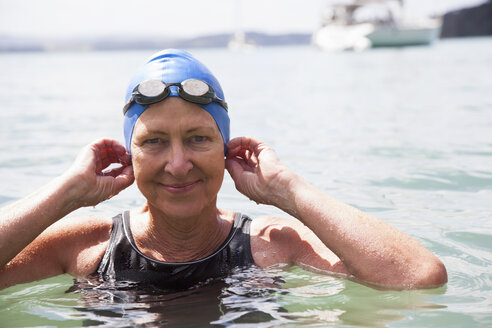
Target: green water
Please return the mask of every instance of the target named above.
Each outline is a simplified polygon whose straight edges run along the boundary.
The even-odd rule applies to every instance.
[[[421,291],[379,291],[353,282],[307,272],[299,268],[292,268],[288,270],[272,269],[268,270],[269,274],[282,277],[283,281],[274,285],[249,273],[233,277],[226,287],[222,287],[218,296],[205,288],[199,288],[197,293],[203,293],[198,302],[191,295],[184,295],[184,302],[175,302],[175,300],[138,299],[121,303],[107,303],[101,300],[104,306],[93,307],[87,305],[79,291],[66,293],[74,283],[72,277],[66,275],[10,288],[0,292],[1,303],[0,316],[3,327],[23,327],[46,326],[71,327],[105,325],[126,325],[131,326],[151,324],[159,321],[151,309],[159,304],[160,314],[164,314],[165,321],[177,324],[176,318],[183,320],[184,314],[194,319],[187,322],[187,326],[199,325],[226,326],[253,324],[268,326],[296,327],[301,326],[358,326],[381,327],[396,323],[402,327],[419,323],[429,326],[440,326],[447,321],[449,313],[445,311],[446,306],[438,303],[441,295],[445,294],[446,288]],[[211,305],[217,309],[214,317],[203,313],[203,307]],[[461,318],[458,324],[469,327],[474,321]]]

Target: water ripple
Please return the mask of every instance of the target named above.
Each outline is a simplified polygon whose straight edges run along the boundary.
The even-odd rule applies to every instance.
[[[460,170],[437,170],[433,172],[423,172],[416,173],[409,177],[404,177],[398,178],[392,177],[381,180],[370,180],[370,185],[381,187],[392,187],[404,189],[425,190],[442,190],[465,191],[469,191],[474,192],[486,189],[492,189],[492,173],[487,172],[477,173],[467,172]]]

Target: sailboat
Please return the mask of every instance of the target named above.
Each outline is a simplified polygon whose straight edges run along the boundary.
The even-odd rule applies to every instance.
[[[228,48],[233,51],[240,51],[251,50],[257,47],[254,42],[246,38],[246,34],[243,29],[242,22],[242,4],[241,0],[236,0],[234,3],[234,14],[236,26],[236,30],[232,37],[228,43]]]
[[[255,49],[256,47],[255,43],[250,40],[247,40],[245,34],[242,30],[239,30],[234,33],[232,38],[228,43],[228,48],[233,51],[242,51]]]
[[[371,47],[398,47],[414,45],[428,45],[438,38],[440,33],[441,23],[439,19],[432,19],[408,20],[403,17],[403,0],[359,0],[352,3],[336,4],[329,7],[323,18],[322,25],[313,35],[312,42],[323,50],[332,51],[355,50],[362,50]]]

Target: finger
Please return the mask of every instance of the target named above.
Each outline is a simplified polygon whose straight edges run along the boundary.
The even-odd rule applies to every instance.
[[[253,161],[254,163],[254,151],[249,148],[240,146],[235,148],[228,152],[228,156],[226,157],[231,159],[233,158],[240,159],[249,162]]]
[[[103,139],[100,143],[96,144],[96,148],[98,149],[100,153],[103,157],[106,156],[110,161],[114,162],[119,161],[119,157],[124,155],[125,153],[121,146],[116,140],[108,139]]]
[[[236,187],[239,190],[244,183],[243,182],[249,179],[256,179],[256,174],[251,167],[248,166],[245,162],[232,159],[230,160],[226,160],[226,167],[232,179],[234,180]]]
[[[258,143],[259,143],[257,140],[250,137],[238,137],[229,141],[226,146],[227,146],[228,150],[228,155],[231,154],[235,154],[242,149],[249,149],[253,150]]]
[[[108,167],[112,164],[115,164],[120,162],[116,160],[115,161],[115,156],[111,154],[110,155],[106,149],[99,149],[94,153],[95,157],[96,171],[98,174]]]
[[[269,145],[251,137],[238,137],[229,141],[226,146],[228,147],[228,158],[234,157],[244,149],[251,151],[257,158],[262,151],[269,150],[274,151]]]
[[[231,159],[226,159],[226,166],[228,162],[236,163],[242,172],[243,171],[253,172],[255,168],[255,166],[253,166],[249,165],[247,161],[243,159],[235,158]]]
[[[113,176],[115,177],[109,175],[110,173],[106,173],[105,176],[100,177],[100,190],[107,190],[102,192],[103,196],[103,201],[114,196],[132,184],[134,181],[133,167],[131,166],[124,167],[120,168],[111,171],[111,174],[121,171],[119,175]]]
[[[232,159],[228,159],[227,161],[226,159],[226,168],[229,173],[231,177],[234,181],[237,186],[238,184],[241,176],[245,171],[241,164],[237,161]]]
[[[253,152],[252,152],[248,149],[240,149],[242,150],[238,151],[236,156],[228,159],[233,160],[240,164],[244,170],[252,171],[258,165],[258,161],[256,157]]]
[[[255,153],[248,149],[245,152],[246,158],[248,165],[252,166],[252,167],[257,165],[258,164],[258,160]]]
[[[243,141],[242,140],[246,137],[238,137],[231,139],[226,145],[229,151],[235,148],[240,147]]]
[[[102,148],[110,148],[114,150],[121,155],[127,152],[124,146],[118,141],[114,139],[108,138],[102,138],[93,142],[92,145]]]
[[[129,186],[134,182],[134,177],[133,168],[132,166],[128,166],[123,168],[122,172],[117,176],[115,178],[114,184],[115,194],[119,193],[121,191]]]
[[[119,157],[121,165],[131,165],[132,163],[131,159],[131,155],[127,153],[126,154],[126,150],[125,153]]]
[[[110,170],[102,172],[101,171],[101,175],[107,176],[116,177],[121,174],[126,167],[127,166],[119,166],[121,167],[114,168]]]
[[[100,139],[92,144],[92,149],[96,159],[96,171],[100,172],[101,171],[109,166],[109,165],[117,163],[127,165],[131,163],[131,158],[124,147],[117,141],[113,139]]]
[[[105,146],[106,149],[111,150],[110,154],[113,156],[112,159],[113,161],[117,161],[122,164],[130,164],[131,162],[131,157],[127,152],[125,147],[120,143],[116,140],[112,139],[103,139]]]
[[[242,146],[250,145],[254,144],[258,144],[261,142],[260,141],[252,137],[248,136],[244,136],[240,137],[237,137],[230,140],[227,145],[233,148],[241,145]]]

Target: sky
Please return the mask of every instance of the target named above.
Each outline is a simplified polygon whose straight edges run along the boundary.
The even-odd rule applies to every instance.
[[[75,37],[119,35],[135,35],[183,37],[229,32],[239,29],[258,31],[269,33],[312,32],[319,26],[322,11],[329,3],[345,1],[337,0],[128,0],[0,0],[0,36],[5,35],[21,37],[70,38]],[[405,0],[405,9],[408,16],[416,17],[442,13],[451,10],[481,3],[486,0]]]

